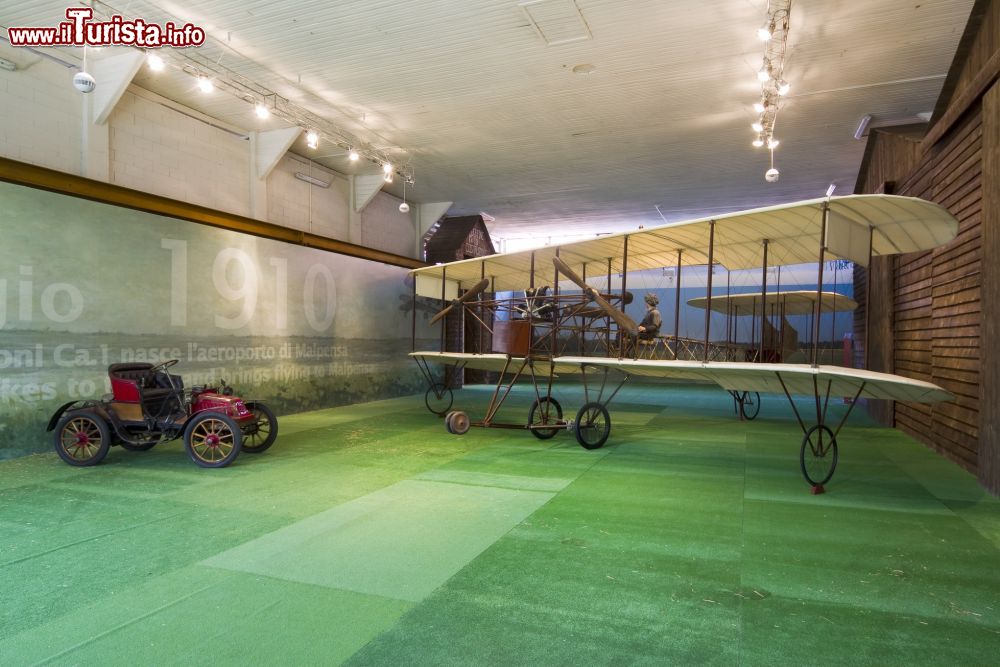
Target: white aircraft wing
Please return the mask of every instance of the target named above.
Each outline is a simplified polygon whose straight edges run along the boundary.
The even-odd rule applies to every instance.
[[[457,352],[442,352],[418,351],[409,353],[410,357],[426,362],[447,365],[461,365],[465,368],[495,372],[503,371],[506,366],[510,372],[516,371],[525,359],[524,357],[510,357],[510,362],[508,367],[508,355],[496,353],[480,354]],[[555,359],[553,372],[557,374],[579,374],[581,370],[579,363],[561,363],[559,359]],[[550,369],[550,362],[546,360],[539,360],[534,363],[540,371],[547,374]]]
[[[760,292],[725,295],[713,295],[711,299],[711,307],[714,312],[726,314],[733,312],[739,316],[750,315],[761,316],[762,306],[765,302],[768,310],[775,306],[781,308],[780,313],[787,316],[798,315],[811,315],[815,313],[817,301],[821,303],[822,313],[845,312],[856,310],[858,304],[852,299],[836,292],[824,291],[820,297],[815,290],[795,290],[797,291],[768,292],[764,298]],[[698,297],[687,300],[688,305],[702,309],[708,307],[708,297]]]
[[[785,390],[792,395],[809,395],[854,396],[860,391],[859,397],[923,403],[931,403],[953,400],[954,396],[949,392],[931,383],[891,374],[833,366],[813,366],[806,364],[748,363],[740,362],[708,362],[673,360],[642,360],[563,356],[554,360],[558,366],[583,366],[617,369],[630,375],[714,382],[726,390],[784,394]]]
[[[952,240],[958,231],[958,221],[940,205],[916,198],[885,195],[855,195],[803,201],[652,227],[636,231],[601,236],[587,240],[453,262],[413,270],[418,296],[450,299],[485,278],[491,281],[490,291],[519,291],[531,284],[543,284],[555,278],[552,258],[556,256],[583,276],[607,276],[609,261],[613,272],[627,272],[673,266],[679,261],[684,265],[707,265],[710,245],[713,250],[713,260],[731,270],[760,267],[762,241],[768,240],[770,265],[785,265],[816,262],[821,232],[826,230],[822,241],[827,254],[867,265],[868,257],[930,249]],[[824,209],[829,212],[824,226]]]

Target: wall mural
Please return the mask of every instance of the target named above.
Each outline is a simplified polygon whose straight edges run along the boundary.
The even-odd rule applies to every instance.
[[[0,459],[50,449],[50,434],[43,432],[50,415],[61,403],[78,398],[97,398],[110,391],[106,366],[116,362],[180,360],[173,372],[183,375],[186,384],[213,384],[224,377],[242,396],[266,400],[278,415],[420,392],[424,389],[418,369],[406,355],[411,346],[410,285],[405,269],[0,182],[0,416]],[[437,340],[422,310],[417,317],[418,348],[426,349]]]

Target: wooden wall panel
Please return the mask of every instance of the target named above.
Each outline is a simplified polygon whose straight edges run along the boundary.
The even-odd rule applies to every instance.
[[[983,262],[981,272],[981,335],[985,343],[980,351],[980,377],[979,444],[977,473],[980,483],[994,493],[1000,495],[1000,343],[1000,267],[996,261],[1000,256],[1000,83],[996,83],[983,98],[983,179],[984,183],[982,209],[982,255],[993,261]],[[1000,16],[994,16],[995,23],[1000,23]],[[998,12],[1000,3],[993,3]]]
[[[980,349],[982,285],[983,114],[978,106],[970,110],[919,162],[910,175],[899,183],[898,194],[919,197],[942,204],[960,220],[959,234],[950,244],[932,251],[900,256],[893,260],[893,320],[894,364],[896,372],[936,383],[956,394],[956,401],[933,406],[897,403],[894,411],[895,425],[970,470],[977,469],[980,409]]]

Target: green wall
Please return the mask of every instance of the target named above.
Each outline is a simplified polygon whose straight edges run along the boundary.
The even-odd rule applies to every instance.
[[[419,372],[406,355],[411,346],[410,287],[405,269],[0,182],[0,459],[50,449],[45,425],[58,404],[78,398],[98,398],[110,390],[105,369],[111,362],[181,360],[172,372],[183,375],[186,385],[214,383],[224,377],[240,395],[269,401],[280,414],[423,391]],[[433,337],[422,312],[418,317],[418,337]]]

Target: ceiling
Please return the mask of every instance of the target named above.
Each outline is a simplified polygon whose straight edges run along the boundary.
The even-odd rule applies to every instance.
[[[163,54],[175,66],[157,74],[143,68],[133,83],[247,131],[287,126],[281,119],[258,120],[247,102],[221,92],[203,95],[176,65],[196,59],[219,65],[321,117],[414,172],[405,196],[412,202],[454,201],[449,215],[487,212],[491,233],[510,249],[557,239],[571,239],[823,195],[831,183],[843,194],[852,191],[865,146],[853,136],[863,115],[872,115],[872,126],[912,123],[933,110],[974,0],[867,0],[863,2],[793,1],[784,76],[793,85],[778,114],[775,135],[783,142],[774,154],[781,180],[766,184],[767,151],[751,147],[754,102],[761,96],[756,76],[764,48],[754,33],[767,15],[764,0],[542,0],[524,9],[517,0],[223,0],[197,3],[168,0],[93,1],[97,15],[117,12],[153,22],[187,21],[205,29],[211,39],[200,49]],[[53,25],[64,16],[65,1],[18,0],[3,2],[3,25]],[[325,142],[314,152],[301,139],[292,149],[344,173],[377,173],[378,164],[346,161],[343,150]],[[399,178],[389,191],[401,194]]]

